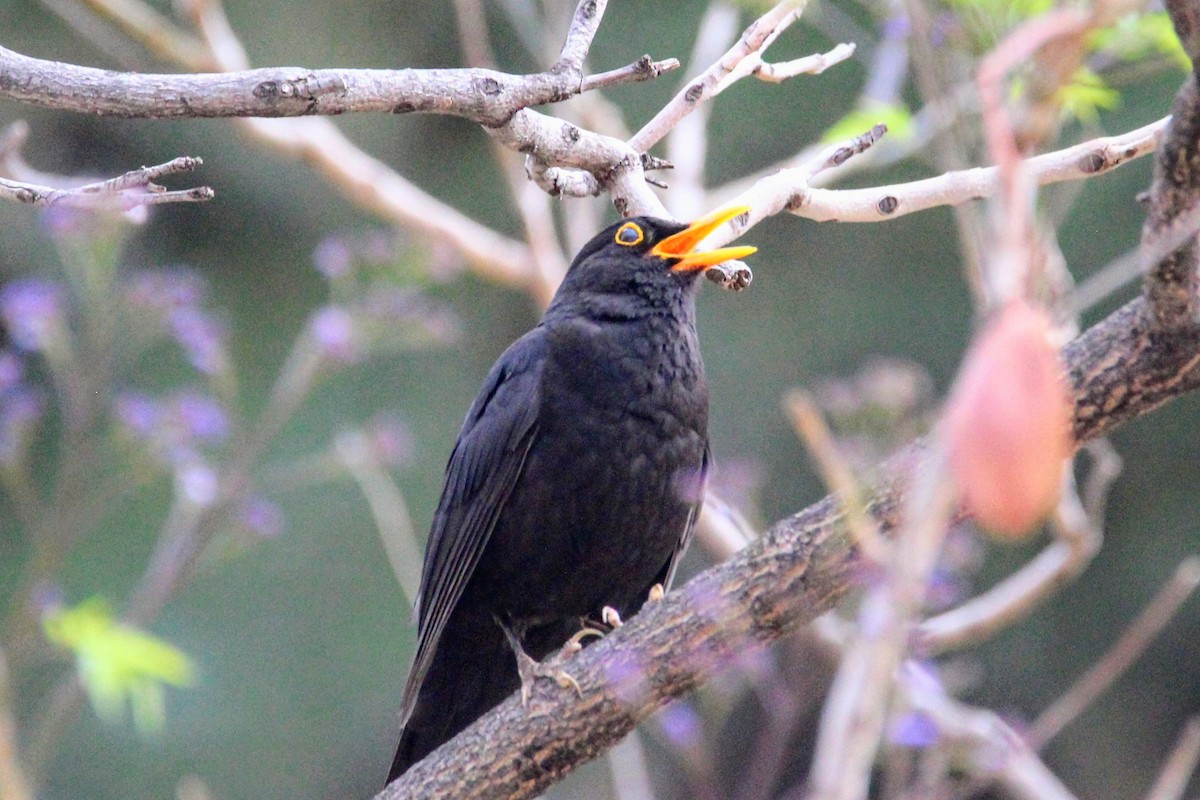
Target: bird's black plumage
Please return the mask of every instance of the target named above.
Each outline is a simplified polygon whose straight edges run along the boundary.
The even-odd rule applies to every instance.
[[[609,227],[581,249],[540,323],[508,348],[492,368],[467,415],[447,467],[443,492],[430,533],[417,608],[419,647],[404,693],[401,739],[388,778],[389,782],[520,687],[516,661],[498,620],[517,633],[528,655],[539,660],[563,645],[585,618],[597,619],[605,605],[626,616],[637,611],[656,582],[667,587],[693,529],[705,483],[708,461],[708,393],[696,335],[694,297],[698,269],[673,269],[681,260],[656,252],[655,245],[688,226],[652,218],[635,218]]]

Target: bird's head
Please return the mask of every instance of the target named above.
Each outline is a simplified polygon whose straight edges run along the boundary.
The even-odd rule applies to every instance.
[[[748,211],[748,206],[721,208],[687,224],[649,217],[631,217],[614,224],[600,233],[584,246],[573,261],[559,293],[568,296],[638,296],[650,298],[678,296],[707,267],[748,256],[758,249],[751,246],[738,246],[704,250],[696,249],[702,240],[724,223]]]

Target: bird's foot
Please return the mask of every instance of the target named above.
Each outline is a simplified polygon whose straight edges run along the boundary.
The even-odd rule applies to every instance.
[[[584,626],[571,637],[561,648],[561,654],[564,656],[569,656],[578,652],[582,649],[584,641],[590,637],[603,637],[604,632],[595,628]]]
[[[528,705],[534,683],[539,678],[547,678],[553,680],[563,688],[573,688],[579,697],[583,696],[582,690],[575,678],[565,671],[539,662],[526,653],[518,635],[499,616],[495,619],[502,629],[515,656],[521,685],[521,699],[523,707]]]
[[[651,588],[648,595],[647,602],[660,602],[665,596],[665,591],[663,585],[660,583],[656,583]]]
[[[539,662],[534,659],[522,650],[518,650],[516,654],[518,671],[521,682],[521,698],[523,706],[528,705],[534,683],[538,678],[554,680],[561,688],[572,688],[581,699],[584,695],[578,681],[563,669]]]
[[[590,637],[602,638],[607,632],[592,626],[598,624],[593,620],[583,619],[583,625],[561,648],[561,655],[568,657],[580,651],[585,641]],[[601,609],[600,622],[611,631],[621,627],[623,622],[618,611],[610,606],[605,606]]]

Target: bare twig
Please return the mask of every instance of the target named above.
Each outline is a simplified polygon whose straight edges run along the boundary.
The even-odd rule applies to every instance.
[[[810,187],[807,182],[811,172],[807,167],[786,169],[762,179],[738,197],[737,202],[748,203],[768,217],[773,209],[784,208],[797,216],[818,221],[876,222],[943,205],[954,205],[992,195],[995,191],[996,167],[974,168],[907,183],[863,189],[827,189]],[[1110,170],[1153,151],[1169,117],[1118,136],[1097,138],[1072,147],[1028,159],[1025,163],[1031,179],[1042,185],[1064,181],[1085,179]]]
[[[924,602],[929,575],[934,568],[953,508],[955,491],[940,442],[934,441],[916,470],[902,509],[895,545],[890,550],[886,570],[865,595],[857,616],[858,621],[827,697],[809,779],[814,796],[823,800],[860,800],[868,796],[872,766],[879,748],[895,686],[894,675],[906,656],[910,629]]]
[[[1051,522],[1057,539],[1019,570],[982,594],[953,609],[926,620],[917,627],[914,647],[918,652],[934,654],[985,638],[1026,615],[1048,596],[1082,572],[1098,552],[1102,541],[1105,499],[1110,485],[1120,472],[1122,462],[1106,439],[1098,439],[1085,444],[1093,463],[1081,497],[1075,486],[1072,470],[1065,470],[1063,492]]]
[[[758,63],[749,73],[755,77],[766,82],[777,83],[802,74],[818,75],[831,67],[848,59],[854,54],[856,47],[853,43],[841,43],[825,53],[821,53],[795,59],[786,62],[772,63],[763,61],[760,55],[754,54]]]
[[[643,748],[637,736],[633,735],[625,738],[609,752],[609,765],[612,776],[613,790],[616,800],[654,800],[655,796]]]
[[[1021,800],[1074,800],[1074,795],[1008,724],[993,712],[969,707],[953,699],[943,692],[928,685],[934,680],[922,674],[922,667],[909,661],[899,672],[898,684],[906,706],[929,717],[937,728],[943,747],[958,745],[965,747],[969,756],[967,762],[974,777],[1001,784],[1006,795]]]
[[[641,155],[623,141],[586,130],[569,122],[526,108],[516,113],[506,124],[486,129],[490,136],[508,148],[527,154],[539,162],[589,171],[612,196],[614,205],[622,216],[644,214],[667,218],[671,216],[644,180]]]
[[[833,494],[841,498],[849,529],[865,556],[877,565],[885,563],[888,552],[887,544],[866,512],[862,489],[845,461],[838,452],[831,433],[819,411],[808,395],[800,390],[793,390],[784,397],[784,406],[792,424],[816,463],[827,487]]]
[[[1192,556],[1180,563],[1172,577],[1136,619],[1128,626],[1114,645],[1085,674],[1038,717],[1028,731],[1026,739],[1034,749],[1040,749],[1088,707],[1122,675],[1141,655],[1200,584],[1200,557]]]
[[[190,70],[203,71],[218,69],[207,47],[192,34],[176,25],[171,19],[140,0],[83,0],[99,14],[120,24],[127,34],[155,56],[170,60],[181,60]]]
[[[1175,745],[1163,766],[1154,784],[1146,795],[1145,800],[1181,800],[1200,759],[1200,717],[1194,716],[1188,719],[1179,735]]]
[[[339,435],[334,442],[334,450],[342,464],[366,499],[390,565],[398,583],[411,606],[415,606],[422,562],[421,547],[403,493],[379,462],[370,443],[361,431],[348,431]]]
[[[1082,572],[1099,551],[1102,540],[1101,531],[1085,513],[1074,484],[1073,477],[1067,469],[1063,476],[1064,489],[1052,521],[1057,539],[1018,570],[982,594],[951,610],[925,620],[917,627],[914,647],[918,652],[934,654],[984,640],[1028,614],[1063,585]]]
[[[70,188],[57,188],[0,178],[0,198],[35,206],[62,205],[81,208],[127,210],[141,206],[185,202],[203,202],[213,198],[215,192],[209,187],[203,186],[185,190],[169,191],[154,182],[162,177],[195,170],[202,162],[200,158],[180,157],[163,164],[131,171],[117,177]]]
[[[764,49],[784,30],[800,17],[807,0],[783,0],[757,19],[743,34],[740,40],[715,63],[683,89],[629,140],[628,145],[638,152],[645,152],[668,134],[680,120],[704,102],[711,99],[728,85],[724,81],[748,58]]]
[[[656,78],[665,73],[679,68],[680,64],[679,59],[672,58],[656,61],[647,53],[636,61],[624,67],[602,73],[586,76],[581,83],[581,93],[634,82],[639,82]]]
[[[554,69],[562,71],[577,73],[582,81],[583,64],[599,26],[607,5],[607,0],[581,0],[576,7],[572,21]]]
[[[818,174],[835,168],[868,149],[886,134],[886,126],[881,124],[860,135],[846,141],[827,146],[813,156],[807,163],[775,174],[761,180],[734,200],[730,205],[745,205],[751,208],[750,212],[730,222],[728,232],[723,225],[708,240],[714,243],[721,244],[743,233],[761,220],[785,210],[794,212],[802,206],[809,182]]]

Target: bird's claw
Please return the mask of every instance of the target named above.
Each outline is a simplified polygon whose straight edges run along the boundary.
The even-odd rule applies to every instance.
[[[614,608],[610,606],[604,606],[601,611],[601,621],[614,630],[622,626],[623,622],[618,611]]]
[[[657,602],[662,600],[665,596],[665,591],[663,585],[660,583],[656,583],[651,588],[646,602]]]
[[[579,697],[583,697],[582,689],[576,679],[564,670],[539,662],[525,652],[519,637],[508,623],[497,615],[496,621],[506,637],[515,657],[521,685],[520,693],[523,708],[528,705],[534,683],[539,678],[548,678],[554,680],[561,688],[573,688]]]
[[[523,706],[527,706],[531,695],[534,683],[538,678],[554,680],[561,688],[573,688],[578,696],[582,699],[583,695],[581,687],[576,679],[564,670],[537,661],[522,651],[517,655],[518,671],[521,682],[521,700]]]
[[[578,652],[582,649],[583,643],[586,639],[593,636],[599,638],[604,635],[602,631],[589,627],[585,626],[575,633],[563,646],[561,651],[563,655],[568,656]]]

